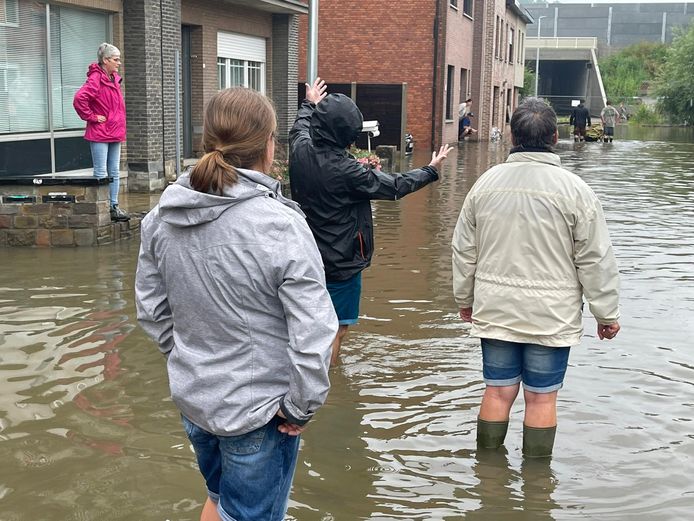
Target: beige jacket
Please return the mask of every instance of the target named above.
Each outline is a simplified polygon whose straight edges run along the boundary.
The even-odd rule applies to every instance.
[[[618,270],[601,205],[591,188],[577,176],[562,168],[559,156],[548,152],[517,152],[511,154],[506,162],[490,169],[481,176],[466,198],[455,229],[452,242],[454,296],[459,307],[473,307],[472,336],[560,347],[578,344],[582,333],[583,294],[592,313],[600,324],[611,324],[619,319],[618,295],[619,287]]]

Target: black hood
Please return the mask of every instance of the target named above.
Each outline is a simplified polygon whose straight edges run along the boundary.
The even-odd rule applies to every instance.
[[[355,142],[363,126],[363,116],[356,104],[348,97],[342,94],[330,94],[317,105],[312,115],[310,123],[310,135],[313,142],[317,145],[335,146],[343,149]]]

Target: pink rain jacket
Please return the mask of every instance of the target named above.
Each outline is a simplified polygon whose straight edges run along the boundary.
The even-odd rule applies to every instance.
[[[87,74],[87,80],[74,96],[73,105],[79,117],[87,122],[85,140],[96,142],[122,142],[126,140],[126,124],[125,105],[120,86],[122,79],[117,73],[113,73],[113,81],[97,63],[92,63],[89,67]],[[106,117],[106,121],[102,123],[97,122],[97,115],[102,115]]]

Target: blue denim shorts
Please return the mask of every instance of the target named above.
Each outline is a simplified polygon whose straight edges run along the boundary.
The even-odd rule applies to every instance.
[[[536,393],[548,393],[556,391],[562,387],[568,363],[570,347],[550,347],[532,344],[518,343],[486,338],[481,339],[483,359],[483,374],[485,383],[490,386],[507,386],[514,385],[522,381],[524,389]]]
[[[279,432],[278,425],[285,420],[276,416],[267,425],[243,435],[235,436],[219,436],[205,431],[182,415],[182,421],[187,435],[193,446],[200,471],[205,480],[210,499],[217,504],[217,511],[222,521],[282,521],[285,515],[299,448],[299,436],[291,436]]]
[[[339,321],[339,325],[352,325],[358,322],[360,298],[361,294],[361,271],[349,279],[344,281],[334,282],[327,282],[327,289],[329,293]]]

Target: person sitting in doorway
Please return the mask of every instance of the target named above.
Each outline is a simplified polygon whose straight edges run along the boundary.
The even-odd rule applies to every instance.
[[[478,131],[471,126],[471,117],[475,115],[472,113],[468,113],[461,121],[461,126],[460,124],[461,129],[459,135],[459,141],[463,140],[467,137],[478,132]]]

